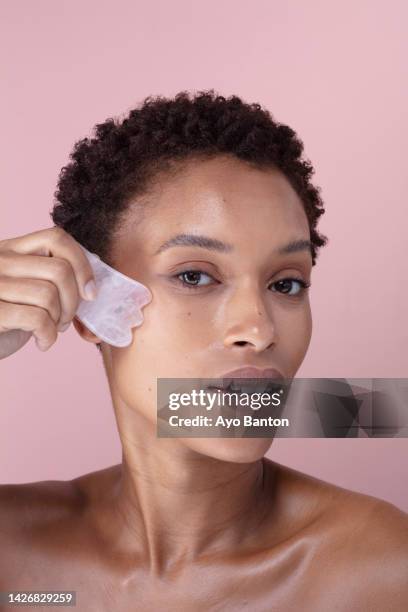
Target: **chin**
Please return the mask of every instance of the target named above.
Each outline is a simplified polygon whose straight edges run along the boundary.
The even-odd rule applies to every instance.
[[[263,457],[270,447],[274,438],[217,438],[184,438],[179,440],[187,447],[203,455],[222,461],[237,463],[251,463],[257,461]]]

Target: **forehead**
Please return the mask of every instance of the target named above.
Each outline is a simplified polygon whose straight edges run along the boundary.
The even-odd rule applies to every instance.
[[[122,237],[124,241],[132,240],[134,245],[139,236],[143,236],[144,246],[152,253],[168,238],[176,233],[189,232],[209,234],[225,239],[229,234],[231,239],[261,242],[266,241],[281,243],[286,239],[302,236],[309,237],[309,226],[302,202],[284,174],[276,168],[259,169],[230,156],[219,156],[213,159],[184,161],[174,172],[161,174],[155,181],[143,205],[135,206],[131,203],[128,210],[128,228],[135,227],[132,221],[137,221],[137,229]]]
[[[286,177],[281,171],[275,168],[262,169],[253,167],[241,160],[226,155],[207,160],[190,160],[171,176],[159,179],[151,197],[160,209],[161,214],[176,215],[181,211],[189,217],[216,214],[231,217],[238,214],[250,214],[270,211],[274,209],[291,210],[298,212],[303,210],[302,203]]]

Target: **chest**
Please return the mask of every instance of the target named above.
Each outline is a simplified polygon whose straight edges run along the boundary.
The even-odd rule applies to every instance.
[[[306,548],[296,547],[280,556],[257,555],[252,559],[232,560],[228,563],[214,563],[186,566],[174,570],[162,577],[153,577],[140,567],[124,576],[114,570],[115,564],[111,564],[111,570],[107,572],[106,563],[100,563],[95,555],[88,559],[84,553],[70,556],[68,550],[58,558],[52,558],[45,553],[26,553],[23,557],[11,555],[5,572],[0,582],[0,590],[75,591],[77,612],[129,612],[133,611],[154,612],[161,610],[180,612],[206,612],[210,611],[235,612],[246,610],[261,612],[301,610],[305,612],[325,612],[333,607],[339,611],[349,612],[340,588],[323,586],[321,579],[325,569],[311,565]]]

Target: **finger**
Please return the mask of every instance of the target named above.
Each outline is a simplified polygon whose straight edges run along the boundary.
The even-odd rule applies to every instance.
[[[54,343],[58,335],[57,329],[54,322],[47,311],[39,307],[28,305],[18,305],[7,302],[0,301],[0,331],[6,331],[16,329],[32,332],[36,339],[37,344],[41,350],[46,350]]]
[[[34,255],[23,255],[10,251],[0,252],[0,270],[7,270],[7,277],[15,279],[15,283],[29,279],[34,282],[40,280],[54,284],[58,293],[58,297],[60,305],[60,312],[58,325],[62,325],[71,321],[77,310],[80,299],[78,292],[78,288],[72,267],[68,261],[54,257],[45,257]],[[42,284],[41,289],[43,294],[47,292]],[[52,299],[49,291],[47,299]]]
[[[85,286],[87,282],[94,279],[93,270],[83,250],[78,242],[69,234],[59,227],[52,227],[30,233],[17,237],[0,241],[0,252],[6,250],[11,250],[22,255],[35,254],[68,260],[73,270],[79,293],[83,299],[89,299],[85,291]]]
[[[0,276],[0,300],[11,303],[22,305],[26,304],[45,308],[57,326],[61,316],[61,306],[58,289],[54,283],[46,280],[27,278],[16,279],[8,276]]]

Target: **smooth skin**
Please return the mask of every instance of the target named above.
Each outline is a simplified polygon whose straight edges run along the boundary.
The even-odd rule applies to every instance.
[[[154,299],[144,310],[144,325],[134,329],[132,345],[121,349],[102,343],[102,352],[123,451],[121,464],[66,481],[0,485],[0,590],[72,589],[77,591],[77,609],[86,612],[244,610],[259,611],[405,611],[408,607],[408,515],[390,503],[327,483],[265,458],[273,439],[191,438],[156,438],[156,378],[216,378],[226,371],[244,365],[277,368],[287,379],[295,376],[307,352],[313,328],[308,290],[294,280],[285,294],[279,281],[290,278],[311,282],[312,258],[308,248],[280,256],[277,251],[291,240],[310,240],[307,218],[299,198],[283,174],[274,169],[258,170],[230,156],[222,155],[210,160],[189,160],[176,174],[160,176],[149,194],[131,202],[114,241],[111,265],[149,287]],[[61,229],[51,228],[0,243],[0,355],[12,354],[28,340],[1,341],[8,331],[18,328],[51,344],[58,338],[58,324],[72,320],[79,337],[91,343],[102,342],[73,316],[85,284],[93,274],[77,242]],[[178,234],[201,235],[231,246],[220,251],[188,244],[160,248]]]

